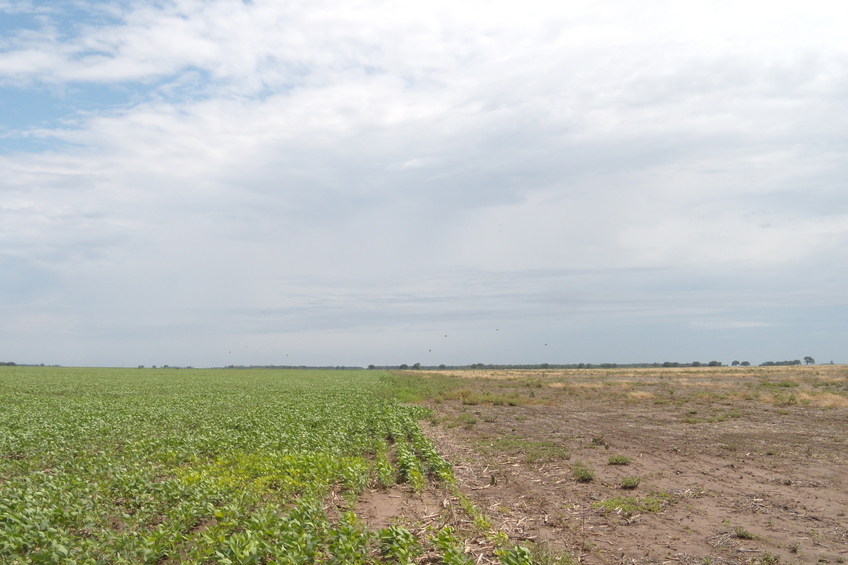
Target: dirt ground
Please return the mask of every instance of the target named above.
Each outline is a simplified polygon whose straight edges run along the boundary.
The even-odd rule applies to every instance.
[[[793,367],[757,367],[453,372],[464,379],[462,386],[427,402],[436,411],[433,421],[421,423],[443,457],[452,462],[459,487],[511,540],[528,546],[553,564],[557,555],[570,555],[574,561],[589,563],[697,563],[701,565],[749,563],[845,563],[848,550],[848,366],[797,366]],[[419,520],[434,516],[448,501],[431,492],[414,505],[411,515]],[[397,510],[410,502],[398,493],[372,494],[393,499]],[[632,489],[621,488],[623,479],[639,483]],[[582,465],[583,482],[576,476]]]

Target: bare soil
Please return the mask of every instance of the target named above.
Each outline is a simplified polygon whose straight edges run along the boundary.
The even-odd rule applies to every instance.
[[[429,401],[437,416],[422,426],[444,457],[453,463],[460,490],[515,542],[535,549],[537,555],[569,555],[576,561],[590,563],[688,563],[709,564],[844,563],[848,556],[848,371],[845,365],[759,368],[637,369],[455,372],[465,387]],[[415,504],[418,517],[432,515],[450,502],[441,493]],[[579,482],[572,471],[581,462],[595,473],[593,481]],[[638,477],[639,485],[630,491],[620,486],[625,477]],[[624,456],[630,464],[609,465],[610,456]],[[403,508],[400,494],[382,494]],[[375,521],[388,522],[393,511],[388,509]]]

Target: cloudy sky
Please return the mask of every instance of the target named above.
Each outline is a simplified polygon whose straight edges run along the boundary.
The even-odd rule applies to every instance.
[[[538,363],[773,360],[813,358],[848,363],[848,7],[829,0],[451,1],[307,0],[0,0],[0,361],[73,365],[382,364]]]

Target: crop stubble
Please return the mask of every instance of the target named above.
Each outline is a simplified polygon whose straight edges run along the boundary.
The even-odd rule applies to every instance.
[[[848,556],[848,374],[844,366],[675,369],[635,369],[452,372],[465,391],[433,396],[428,403],[436,410],[438,424],[424,428],[442,454],[453,463],[458,482],[479,507],[486,510],[515,541],[555,550],[586,563],[701,563],[843,563]],[[572,471],[578,459],[595,471],[594,481],[579,482]],[[557,447],[549,458],[529,457],[542,445]],[[641,480],[634,490],[622,490],[622,480],[635,476]],[[609,465],[610,455],[629,457],[630,465]],[[514,397],[514,406],[477,399]],[[461,425],[463,413],[475,416],[474,425]],[[443,379],[447,373],[433,373],[432,379]],[[751,536],[736,536],[739,528]]]

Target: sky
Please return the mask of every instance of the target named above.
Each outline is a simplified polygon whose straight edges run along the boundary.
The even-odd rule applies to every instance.
[[[0,0],[0,361],[87,366],[146,366],[471,364],[782,361],[812,356],[819,362],[848,363],[848,6],[817,0],[468,1],[285,0]]]

